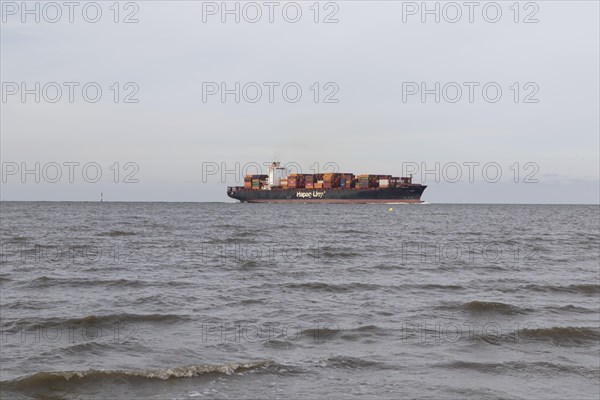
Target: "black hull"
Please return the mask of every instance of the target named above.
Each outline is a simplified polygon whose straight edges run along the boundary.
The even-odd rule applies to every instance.
[[[412,185],[393,188],[353,189],[291,189],[253,190],[240,188],[228,191],[228,196],[242,202],[255,203],[358,203],[366,204],[371,203],[421,203],[420,197],[427,186],[422,185]]]

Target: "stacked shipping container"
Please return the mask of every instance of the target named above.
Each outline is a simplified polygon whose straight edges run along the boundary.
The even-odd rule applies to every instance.
[[[378,175],[376,175],[362,174],[357,176],[356,184],[356,188],[360,189],[377,188],[379,185],[378,179]]]
[[[315,180],[315,176],[313,175],[307,175],[309,174],[305,175],[305,188],[308,189],[312,189],[314,188]]]
[[[305,175],[303,174],[292,174],[288,176],[288,187],[291,188],[304,188],[305,186]]]
[[[328,189],[335,188],[339,187],[341,176],[340,178],[340,174],[334,173],[325,173],[327,174],[323,174],[323,189]]]
[[[323,174],[291,174],[286,178],[280,179],[280,187],[284,189],[347,189],[354,188],[359,189],[380,188],[382,189],[404,185],[408,185],[412,183],[412,177],[393,177],[390,175],[378,175],[364,174],[355,176],[350,173],[325,173]],[[248,175],[244,177],[244,189],[262,189],[266,184],[268,177],[267,175]]]
[[[248,175],[244,177],[244,188],[247,189],[260,189],[263,187],[264,181],[269,177],[266,175]]]

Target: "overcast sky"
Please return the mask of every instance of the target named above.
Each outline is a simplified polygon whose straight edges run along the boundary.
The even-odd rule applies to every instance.
[[[415,180],[429,185],[422,199],[430,202],[519,203],[599,203],[599,48],[599,2],[554,1],[478,3],[472,10],[461,3],[427,2],[429,9],[439,8],[439,23],[435,14],[422,14],[421,2],[363,1],[314,2],[276,3],[270,23],[268,5],[238,2],[240,23],[234,14],[221,15],[221,2],[184,1],[180,2],[142,1],[120,3],[118,15],[112,1],[99,3],[102,15],[97,19],[95,6],[81,1],[69,21],[69,8],[57,1],[62,15],[58,16],[56,7],[38,3],[39,15],[23,13],[21,2],[2,2],[1,49],[2,108],[1,115],[2,200],[92,200],[131,201],[227,201],[226,186],[240,185],[243,165],[277,160],[300,165],[304,172],[330,162],[342,172],[393,174],[412,172]],[[222,102],[221,82],[231,91]],[[221,179],[221,168],[238,172]],[[239,103],[235,102],[235,82],[240,82]],[[102,172],[101,180],[94,182],[96,169]],[[39,171],[23,175],[23,168],[35,171],[39,162]],[[93,103],[97,86],[103,93]],[[69,98],[69,84],[73,89],[72,103]],[[87,100],[81,89],[87,84]],[[59,86],[63,95],[56,101]]]

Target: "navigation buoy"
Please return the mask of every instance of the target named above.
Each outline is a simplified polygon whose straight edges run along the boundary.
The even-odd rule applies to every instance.
[[[394,211],[394,209],[395,208],[391,207],[387,210],[391,212],[392,211]]]

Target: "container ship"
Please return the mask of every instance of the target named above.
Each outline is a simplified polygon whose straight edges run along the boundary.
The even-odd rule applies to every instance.
[[[412,177],[394,177],[390,175],[373,175],[369,174],[357,175],[350,173],[296,174],[287,175],[287,169],[280,167],[280,162],[273,162],[269,168],[268,175],[247,175],[244,179],[244,186],[228,187],[227,194],[230,198],[249,203],[360,203],[364,204],[373,203],[422,203],[421,196],[427,186],[412,183]]]

